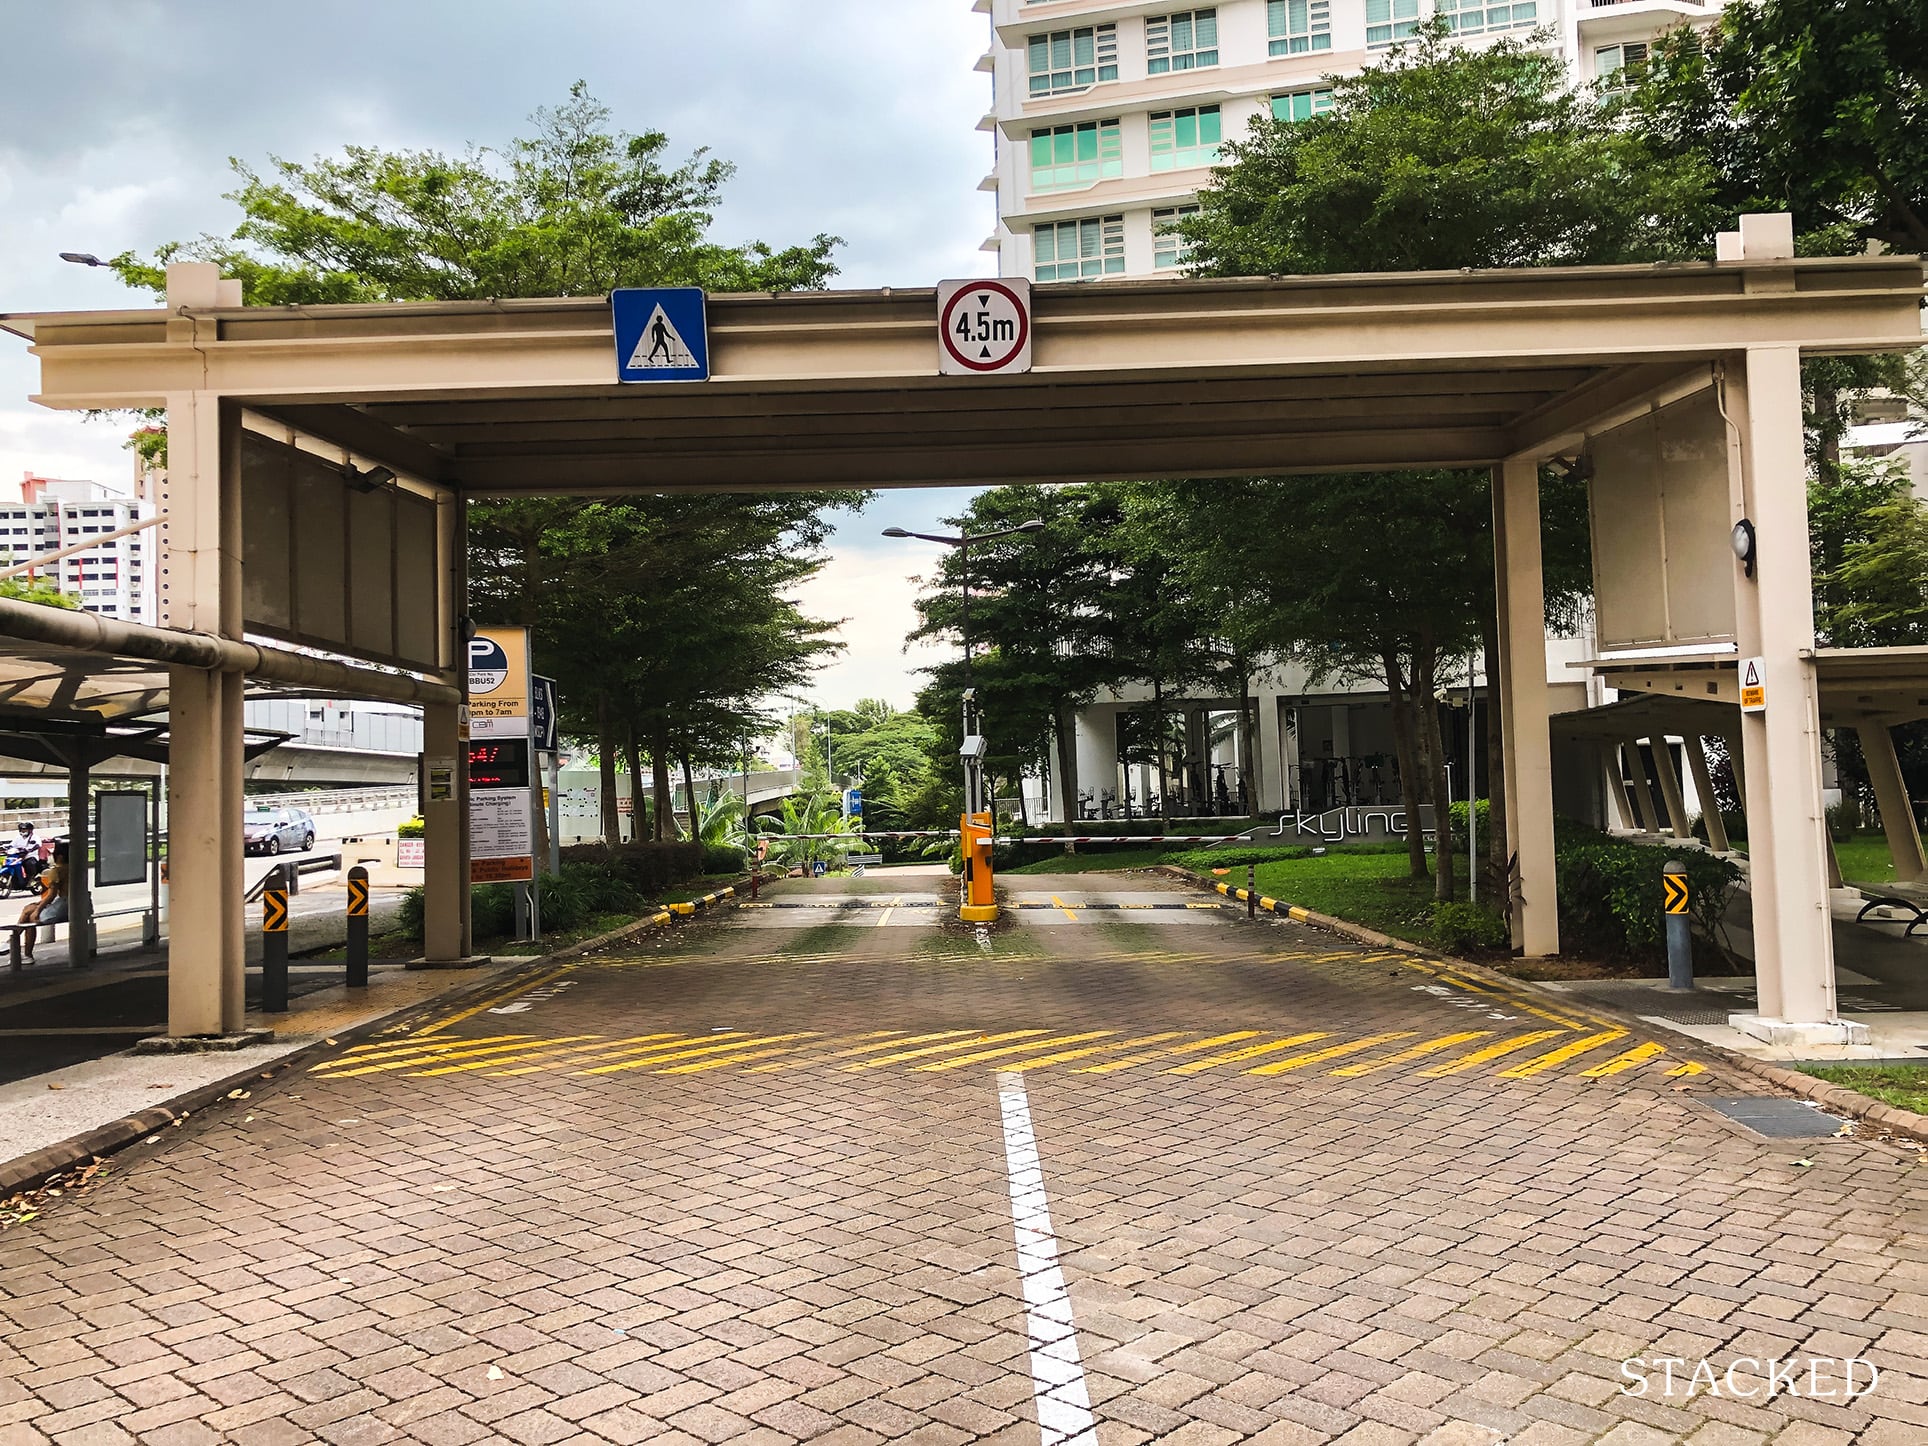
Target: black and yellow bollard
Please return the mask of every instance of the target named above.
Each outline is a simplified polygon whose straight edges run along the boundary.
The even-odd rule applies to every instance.
[[[262,1009],[264,1013],[284,1013],[288,1010],[289,924],[288,893],[284,866],[276,866],[270,873],[267,887],[264,891]]]
[[[347,968],[346,983],[348,987],[367,987],[369,975],[369,884],[367,869],[357,866],[350,869],[347,876]]]

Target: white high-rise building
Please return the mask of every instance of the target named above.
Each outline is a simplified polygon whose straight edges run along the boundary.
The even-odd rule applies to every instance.
[[[138,499],[90,480],[45,478],[27,472],[19,483],[0,485],[0,566],[14,566],[115,533],[153,514],[150,507]],[[86,610],[122,621],[152,623],[156,615],[148,531],[140,531],[83,549],[37,572],[37,576],[54,582]]]
[[[1052,281],[1152,275],[1181,268],[1185,257],[1169,225],[1194,207],[1223,141],[1244,137],[1252,117],[1267,111],[1283,119],[1303,119],[1331,103],[1324,77],[1360,71],[1434,15],[1447,16],[1466,43],[1537,36],[1566,63],[1575,84],[1590,83],[1643,60],[1653,38],[1682,24],[1709,23],[1721,0],[1329,0],[1236,0],[1192,9],[1115,0],[976,0],[975,8],[991,16],[994,43],[978,64],[993,75],[993,107],[979,124],[996,138],[996,165],[980,188],[996,191],[998,226],[985,247],[997,253],[999,274]]]

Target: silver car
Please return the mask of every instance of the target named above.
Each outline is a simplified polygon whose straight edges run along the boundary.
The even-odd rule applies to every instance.
[[[314,821],[310,814],[300,808],[259,805],[249,806],[244,818],[244,846],[246,853],[276,855],[286,850],[307,851],[313,848],[316,837]]]

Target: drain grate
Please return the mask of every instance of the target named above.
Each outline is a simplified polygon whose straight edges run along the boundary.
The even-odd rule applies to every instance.
[[[1729,1097],[1699,1096],[1694,1102],[1706,1106],[1762,1136],[1772,1138],[1824,1138],[1834,1136],[1843,1123],[1806,1101],[1767,1097]]]

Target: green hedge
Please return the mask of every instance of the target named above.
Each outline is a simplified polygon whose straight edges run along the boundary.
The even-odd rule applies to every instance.
[[[649,900],[604,862],[564,861],[560,875],[543,875],[540,882],[544,933],[558,933],[576,929],[606,915],[639,912]],[[476,938],[496,938],[514,933],[514,896],[512,884],[492,884],[474,887],[471,897],[473,929]],[[419,942],[424,936],[424,890],[415,887],[403,897],[396,932]]]
[[[645,895],[651,895],[700,876],[705,872],[705,846],[692,840],[656,841],[627,842],[613,847],[601,844],[572,845],[561,850],[563,861],[595,864],[606,868],[614,875]]]
[[[1613,959],[1665,960],[1662,871],[1669,858],[1683,863],[1689,883],[1692,917],[1702,933],[1716,940],[1723,938],[1724,916],[1741,871],[1732,863],[1696,848],[1672,849],[1617,840],[1583,823],[1564,818],[1556,820],[1555,844],[1562,951]]]

